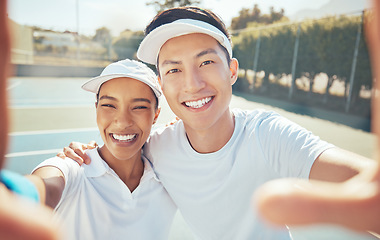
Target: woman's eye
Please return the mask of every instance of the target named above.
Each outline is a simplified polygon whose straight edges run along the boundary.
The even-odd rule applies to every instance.
[[[111,104],[103,104],[100,106],[110,108],[116,108]]]
[[[207,65],[212,63],[214,61],[208,60],[203,62],[202,62],[201,66]]]

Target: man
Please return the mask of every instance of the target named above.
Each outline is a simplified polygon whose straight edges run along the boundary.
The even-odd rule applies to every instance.
[[[346,180],[356,175],[360,175],[365,167],[372,164],[371,160],[366,159],[328,144],[304,129],[275,113],[260,110],[248,111],[238,109],[230,110],[229,105],[232,94],[232,86],[237,79],[238,69],[238,61],[232,57],[232,49],[228,33],[222,21],[212,12],[194,7],[173,8],[158,14],[146,28],[146,36],[139,47],[137,55],[142,61],[156,65],[164,94],[171,109],[181,120],[166,128],[160,129],[152,134],[144,149],[145,153],[154,164],[154,168],[167,191],[174,201],[191,229],[198,239],[290,239],[289,233],[285,227],[276,229],[264,224],[255,210],[253,214],[250,205],[251,194],[261,185],[269,180],[286,177],[307,178],[337,182]],[[71,145],[80,156],[84,157],[81,145]],[[64,152],[73,158],[73,150],[66,148]]]

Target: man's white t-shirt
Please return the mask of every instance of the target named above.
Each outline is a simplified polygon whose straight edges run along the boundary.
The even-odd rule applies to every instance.
[[[251,205],[252,194],[258,187],[269,180],[287,177],[308,178],[314,160],[325,150],[333,146],[321,140],[310,132],[276,113],[259,110],[251,111],[245,111],[234,109],[235,127],[232,137],[224,147],[216,152],[205,154],[198,153],[191,146],[187,138],[182,120],[171,126],[156,131],[152,134],[145,147],[144,151],[147,157],[152,161],[154,169],[191,229],[197,238],[206,240],[237,239],[289,239],[289,234],[286,228],[276,228],[263,222]]]
[[[46,160],[36,167],[36,169],[45,166],[54,166],[61,170],[65,178],[65,187],[60,201],[55,209],[57,218],[62,222],[65,236],[65,239],[76,240],[91,239],[91,240],[120,239],[133,239],[143,240],[160,239],[164,240],[168,239],[171,225],[176,209],[176,207],[152,169],[150,162],[143,156],[145,169],[139,185],[132,193],[124,183],[99,155],[97,148],[87,152],[91,159],[91,164],[79,166],[76,162],[69,160],[64,161],[57,157]]]

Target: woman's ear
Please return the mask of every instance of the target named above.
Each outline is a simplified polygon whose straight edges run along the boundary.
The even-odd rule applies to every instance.
[[[230,71],[231,73],[230,78],[230,82],[232,86],[237,80],[238,76],[238,74],[239,67],[238,60],[236,58],[231,58],[230,65]]]
[[[161,110],[161,106],[160,108],[159,106],[155,114],[155,116],[153,122],[154,125],[156,123]]]

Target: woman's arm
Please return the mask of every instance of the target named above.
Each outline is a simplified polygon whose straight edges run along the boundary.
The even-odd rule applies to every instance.
[[[61,198],[65,185],[65,181],[63,173],[59,169],[55,167],[50,166],[47,166],[36,169],[32,174],[27,176],[28,179],[32,181],[35,185],[39,193],[41,202],[50,207],[54,209],[59,202]]]

